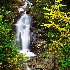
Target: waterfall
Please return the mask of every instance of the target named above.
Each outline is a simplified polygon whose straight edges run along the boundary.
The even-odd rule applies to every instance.
[[[16,35],[17,35],[16,41],[21,44],[22,48],[21,50],[19,50],[20,53],[27,54],[25,55],[26,57],[33,57],[33,56],[36,56],[33,52],[30,52],[29,46],[30,46],[30,24],[31,24],[31,17],[26,13],[25,8],[26,8],[28,7],[31,8],[32,3],[29,2],[28,0],[23,0],[24,1],[24,5],[22,6],[23,7],[18,9],[19,12],[23,11],[24,12],[24,14],[23,13],[19,20],[17,22],[15,25],[16,25]],[[20,41],[21,40],[21,41]],[[21,43],[20,43],[21,42]]]

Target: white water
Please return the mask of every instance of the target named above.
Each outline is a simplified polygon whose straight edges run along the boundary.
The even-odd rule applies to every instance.
[[[29,57],[37,56],[32,52],[31,53],[29,48],[30,42],[30,31],[31,17],[27,14],[26,13],[25,8],[27,7],[31,8],[32,3],[28,2],[30,1],[24,0],[25,1],[24,6],[21,6],[23,7],[18,9],[19,12],[24,11],[24,13],[21,17],[17,22],[15,25],[16,25],[17,29],[16,28],[17,32],[17,36],[16,40],[17,42],[21,43],[19,42],[21,37],[21,39],[22,44],[21,42],[22,50],[19,51],[19,52],[27,55],[24,56]]]

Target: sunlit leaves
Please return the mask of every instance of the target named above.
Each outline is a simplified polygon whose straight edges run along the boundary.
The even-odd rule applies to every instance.
[[[59,3],[63,0],[55,0],[55,3]]]
[[[4,15],[0,15],[0,20],[2,20],[3,16]]]
[[[36,23],[44,29],[47,28],[49,29],[45,31],[48,31],[45,36],[49,36],[48,37],[50,41],[47,46],[47,47],[46,51],[43,53],[47,53],[46,54],[42,56],[45,56],[50,53],[54,54],[58,54],[54,56],[57,57],[58,57],[58,58],[61,63],[60,65],[61,65],[62,68],[60,69],[63,70],[65,69],[61,69],[64,67],[69,66],[69,59],[68,59],[70,54],[69,49],[70,51],[69,47],[70,43],[70,12],[67,12],[67,6],[62,4],[60,4],[64,2],[61,0],[50,0],[52,1],[48,0],[38,0],[37,5],[36,3],[35,9],[37,12],[35,12],[35,14],[38,20],[38,23]],[[37,45],[40,50],[41,46],[40,48],[41,44],[40,43]],[[45,47],[46,48],[45,44],[43,47]],[[38,12],[41,11],[43,13]],[[40,7],[41,4],[42,7]],[[39,15],[40,17],[41,18],[38,17]],[[43,19],[42,17],[43,15]],[[42,2],[39,2],[40,1]]]
[[[2,30],[0,31],[0,67],[2,66],[8,65],[9,66],[9,64],[12,64],[15,63],[15,60],[12,60],[16,58],[16,55],[18,55],[17,46],[15,45],[14,46],[12,44],[13,37],[10,39],[10,33],[9,32],[11,31],[11,26],[10,26],[10,23],[12,23],[11,25],[13,24],[13,21],[12,20],[13,20],[13,17],[10,16],[10,12],[9,9],[7,10],[6,7],[3,6],[3,7],[1,7],[1,9],[0,9],[0,30]],[[10,18],[12,19],[10,20]],[[12,59],[12,58],[14,58]],[[13,14],[13,13],[12,13]],[[0,68],[1,69],[1,68]],[[6,69],[6,68],[5,69]]]
[[[64,59],[61,57],[68,58],[69,54],[68,55],[66,54],[70,52],[68,52],[69,50],[69,44],[70,46],[69,41],[70,43],[69,38],[69,36],[70,32],[69,34],[70,29],[69,26],[70,28],[69,22],[70,18],[66,15],[68,14],[63,11],[63,13],[60,8],[64,7],[65,6],[67,5],[58,4],[63,0],[55,0],[55,4],[50,7],[50,8],[46,7],[42,8],[47,11],[44,13],[44,18],[48,19],[48,22],[43,25],[49,28],[49,30],[48,34],[47,34],[49,38],[52,43],[51,43],[47,46],[49,46],[49,51],[52,50],[54,50],[52,52],[56,53],[61,51],[62,55],[58,58],[62,60],[62,66],[64,67],[68,65],[66,60],[64,63]],[[50,12],[47,12],[48,11]]]

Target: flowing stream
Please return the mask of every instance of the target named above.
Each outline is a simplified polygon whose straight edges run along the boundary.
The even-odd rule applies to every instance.
[[[21,44],[22,48],[23,49],[19,50],[19,52],[25,54],[26,57],[31,57],[36,56],[32,51],[31,53],[29,48],[30,44],[30,28],[31,20],[31,16],[28,15],[25,10],[27,7],[31,8],[32,4],[33,3],[31,3],[27,0],[22,0],[24,1],[24,5],[22,6],[23,7],[18,9],[19,12],[23,11],[23,14],[22,15],[15,25],[16,25],[16,34],[17,36],[16,41]],[[21,41],[20,42],[20,40],[21,40]]]

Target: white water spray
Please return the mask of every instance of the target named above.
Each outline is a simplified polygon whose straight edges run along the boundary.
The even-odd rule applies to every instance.
[[[25,8],[29,7],[30,9],[32,4],[33,3],[31,3],[27,0],[22,0],[25,1],[24,6],[21,6],[23,7],[18,9],[19,12],[24,11],[24,13],[21,17],[17,22],[15,25],[16,25],[17,29],[17,37],[16,41],[19,42],[21,37],[21,40],[22,44],[21,42],[22,50],[19,51],[19,52],[27,55],[24,56],[29,57],[37,56],[32,52],[31,53],[29,48],[30,42],[30,31],[31,17],[27,14],[26,13]]]

